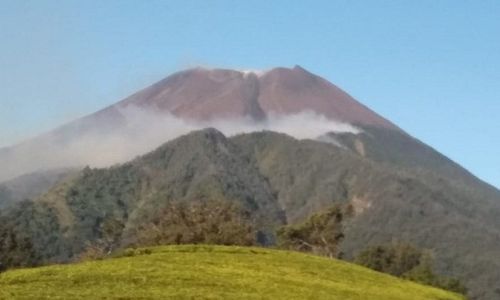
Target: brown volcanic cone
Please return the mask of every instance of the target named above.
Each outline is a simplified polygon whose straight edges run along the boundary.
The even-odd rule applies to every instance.
[[[117,104],[120,108],[132,105],[158,111],[167,111],[179,117],[197,120],[207,120],[223,118],[232,118],[244,116],[250,116],[257,119],[264,118],[264,113],[257,102],[259,94],[259,82],[255,73],[247,76],[240,72],[231,70],[207,70],[199,68],[176,73],[157,83],[137,93]]]
[[[275,68],[259,76],[251,72],[241,72],[232,70],[216,69],[211,70],[198,68],[176,73],[118,103],[116,107],[125,107],[131,105],[162,111],[167,111],[179,117],[198,120],[206,120],[247,116],[259,120],[271,113],[284,115],[293,114],[309,110],[325,116],[330,119],[356,124],[371,125],[399,130],[396,126],[358,102],[342,90],[324,79],[297,66],[292,69],[284,68]]]
[[[125,150],[106,147],[117,138],[132,140],[136,138],[127,134],[135,130],[143,132],[158,130],[149,119],[139,120],[140,125],[131,122],[128,107],[135,113],[137,107],[154,113],[155,117],[170,114],[182,119],[200,121],[209,121],[204,124],[210,126],[210,120],[245,118],[260,120],[266,119],[269,115],[285,115],[294,114],[304,111],[313,111],[330,119],[358,125],[367,125],[401,132],[399,128],[355,100],[346,93],[331,83],[297,66],[293,68],[276,68],[263,73],[255,72],[243,72],[234,70],[197,68],[178,72],[152,85],[109,107],[60,127],[47,133],[8,148],[0,149],[0,181],[38,170],[88,164],[101,166],[90,153],[99,152],[98,161],[108,161],[101,156],[110,157],[112,163],[119,162],[131,158],[128,152],[138,155],[141,150]],[[147,144],[137,141],[137,146],[143,145],[146,150]],[[171,128],[163,128],[167,133]],[[123,148],[129,147],[124,144]]]
[[[260,78],[260,91],[259,102],[263,110],[268,113],[273,112],[281,114],[291,114],[306,110],[311,110],[332,119],[354,124],[372,125],[386,128],[397,129],[395,125],[364,106],[339,88],[326,80],[307,71],[296,65],[293,69],[277,68],[270,71]]]

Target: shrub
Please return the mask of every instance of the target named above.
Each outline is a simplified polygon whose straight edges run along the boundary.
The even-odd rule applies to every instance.
[[[284,226],[277,231],[278,246],[282,248],[299,251],[309,252],[330,257],[340,257],[339,244],[344,238],[343,228],[345,219],[352,214],[352,209],[350,206],[342,207],[337,205],[323,212],[315,214],[308,218],[304,223],[296,225],[290,225]]]
[[[139,227],[136,233],[136,246],[144,246],[174,244],[205,244],[238,245],[248,246],[256,244],[256,232],[254,228],[250,217],[250,213],[234,202],[215,200],[204,200],[206,201],[179,202],[171,202],[154,217],[152,221]]]
[[[112,217],[108,217],[102,222],[100,224],[98,229],[99,237],[91,242],[89,240],[86,244],[84,251],[78,255],[77,260],[80,261],[92,260],[101,259],[112,254],[115,250],[119,249],[121,241],[121,235],[123,231],[124,227],[123,222],[117,219]]]
[[[355,263],[359,264],[377,271],[386,273],[424,284],[433,286],[444,289],[463,294],[467,292],[466,288],[458,279],[441,276],[435,273],[433,269],[433,261],[431,255],[426,251],[404,243],[392,243],[385,245],[379,245],[370,247],[360,252],[355,259]]]
[[[33,245],[32,238],[29,234],[18,229],[14,223],[6,218],[0,218],[0,264],[2,265],[1,269],[6,269],[12,267],[19,267],[30,266],[38,264],[41,258],[37,255]]]
[[[423,251],[408,244],[398,243],[387,245],[379,245],[370,247],[359,253],[355,260],[356,263],[367,267],[377,271],[386,273],[397,276],[402,276],[406,273],[412,270],[423,263],[426,255]]]

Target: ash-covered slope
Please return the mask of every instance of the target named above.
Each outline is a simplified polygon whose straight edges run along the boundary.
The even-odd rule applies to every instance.
[[[358,102],[336,86],[296,65],[293,69],[283,68],[276,68],[266,72],[258,73],[219,69],[207,69],[199,68],[176,73],[120,102],[113,107],[119,109],[132,105],[171,113],[182,118],[198,120],[209,120],[229,118],[249,117],[256,120],[260,120],[271,114],[289,115],[309,110],[325,116],[334,120],[354,124],[374,125],[386,128],[397,129],[397,127]]]
[[[285,68],[276,68],[260,74],[221,69],[207,69],[199,68],[178,72],[160,81],[109,107],[40,136],[11,147],[0,149],[0,182],[28,173],[54,168],[61,168],[85,165],[104,166],[126,161],[155,148],[165,141],[194,130],[212,126],[219,127],[221,119],[227,127],[245,127],[247,133],[249,124],[272,127],[272,118],[278,116],[287,116],[308,112],[312,113],[303,124],[295,124],[296,127],[315,127],[315,124],[307,124],[322,118],[336,124],[369,125],[395,130],[400,130],[394,125],[355,100],[342,90],[327,81],[297,66],[291,69]],[[325,132],[316,132],[317,136]]]
[[[400,239],[433,251],[441,273],[464,279],[474,296],[484,299],[495,299],[499,294],[493,287],[500,279],[500,223],[496,216],[500,215],[500,204],[482,197],[472,199],[451,179],[436,175],[432,177],[413,169],[374,161],[345,148],[328,143],[309,140],[298,140],[286,135],[272,132],[245,134],[228,138],[212,128],[191,133],[169,142],[152,152],[125,164],[106,169],[86,169],[76,176],[55,186],[49,193],[31,203],[25,203],[5,213],[2,223],[12,226],[34,245],[35,253],[27,256],[43,261],[64,261],[81,252],[87,244],[99,238],[102,223],[115,219],[125,225],[121,237],[125,242],[140,224],[147,222],[156,211],[172,200],[187,201],[212,198],[237,201],[252,211],[254,221],[271,242],[270,234],[279,224],[300,222],[311,214],[337,203],[352,203],[356,213],[349,225],[343,247],[349,257],[369,245]]]

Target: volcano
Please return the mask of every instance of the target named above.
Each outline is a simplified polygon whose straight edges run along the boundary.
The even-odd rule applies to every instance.
[[[197,68],[178,72],[106,108],[27,141],[0,150],[0,214],[15,232],[24,232],[43,262],[64,262],[80,253],[87,242],[98,238],[98,227],[112,215],[130,231],[146,221],[165,201],[216,197],[249,205],[271,244],[273,226],[302,223],[309,216],[334,204],[351,204],[356,214],[347,230],[343,250],[351,257],[365,247],[397,240],[412,242],[419,247],[432,250],[439,263],[438,272],[465,280],[474,299],[498,299],[500,292],[494,288],[500,280],[500,191],[479,179],[462,167],[357,101],[332,83],[299,67],[275,68],[264,72]],[[33,201],[17,203],[27,197]]]
[[[169,126],[156,122],[151,123],[151,115],[160,120],[164,116],[174,117],[178,121],[195,122],[194,129],[212,126],[221,120],[245,120],[255,122],[264,122],[271,117],[289,116],[306,112],[313,113],[315,117],[357,126],[372,126],[402,132],[397,126],[374,112],[328,81],[307,71],[299,66],[291,68],[275,68],[265,72],[254,72],[220,69],[195,68],[175,73],[115,104],[32,139],[13,146],[0,149],[0,182],[28,173],[50,169],[86,165],[101,167],[125,161],[152,149],[169,139],[176,137],[175,134],[155,137],[154,141],[142,139],[153,131],[170,131]],[[111,140],[119,142],[111,145]],[[98,149],[99,155],[93,154]]]
[[[177,73],[137,93],[115,105],[111,109],[122,108],[131,105],[164,112],[169,112],[178,117],[199,120],[210,120],[226,118],[249,117],[256,120],[265,119],[269,114],[286,115],[294,114],[309,110],[325,116],[330,119],[353,124],[360,124],[378,126],[393,129],[398,129],[395,125],[373,112],[336,86],[322,78],[307,71],[298,65],[291,69],[285,68],[276,68],[266,72],[244,72],[231,70],[198,68]]]

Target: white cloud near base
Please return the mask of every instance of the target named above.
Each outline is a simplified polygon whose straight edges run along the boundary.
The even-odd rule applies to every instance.
[[[0,152],[0,181],[36,171],[58,168],[79,166],[106,167],[118,163],[122,163],[153,150],[164,143],[195,130],[211,127],[216,128],[227,136],[265,130],[283,133],[299,139],[314,139],[328,132],[346,132],[359,133],[361,130],[349,124],[330,120],[323,116],[313,112],[307,111],[292,115],[271,115],[265,120],[258,122],[249,118],[224,119],[201,122],[197,121],[182,119],[169,114],[152,112],[134,107],[128,107],[120,111],[126,121],[126,125],[109,132],[101,132],[100,128],[85,128],[84,133],[78,136],[69,136],[64,138],[54,137],[41,138],[11,147],[8,151]]]

